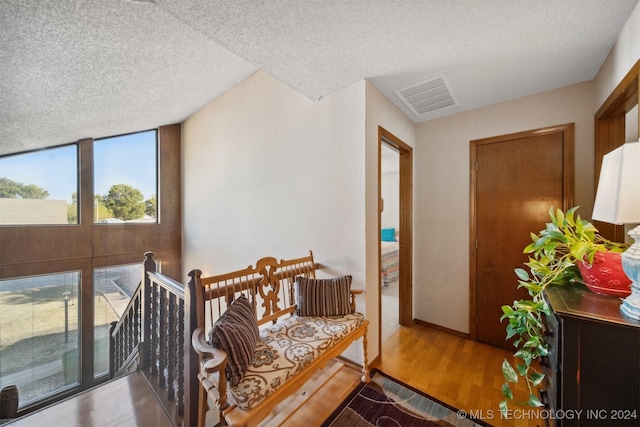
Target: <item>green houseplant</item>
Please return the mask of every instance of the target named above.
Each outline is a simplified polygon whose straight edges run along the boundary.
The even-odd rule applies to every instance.
[[[544,380],[544,374],[537,369],[534,361],[548,355],[548,345],[545,340],[543,323],[545,315],[549,315],[549,309],[542,293],[549,284],[583,283],[576,262],[586,260],[591,264],[597,252],[623,252],[628,245],[612,242],[599,235],[596,227],[576,214],[578,207],[573,207],[565,212],[551,208],[549,214],[551,221],[546,224],[546,228],[537,234],[531,233],[532,242],[522,251],[530,256],[525,265],[529,269],[521,268],[514,269],[518,279],[518,288],[525,287],[532,299],[515,301],[510,305],[502,306],[503,314],[499,320],[509,319],[506,328],[506,339],[515,338],[516,351],[513,356],[518,362],[514,368],[506,358],[502,365],[502,372],[506,381],[503,385],[502,392],[505,399],[500,404],[500,410],[505,413],[510,402],[537,407],[543,405],[535,394],[535,388]],[[511,385],[518,382],[518,378],[524,378],[529,394],[527,400],[516,400]]]

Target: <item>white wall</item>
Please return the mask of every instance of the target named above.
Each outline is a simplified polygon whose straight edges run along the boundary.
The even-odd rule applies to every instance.
[[[625,142],[631,142],[638,141],[640,137],[639,119],[640,117],[639,106],[637,105],[627,113],[625,117]]]
[[[366,289],[365,295],[356,301],[372,324],[369,330],[369,360],[379,356],[378,272],[377,245],[379,237],[377,218],[377,126],[381,125],[412,147],[414,143],[414,125],[372,85],[361,81],[314,103],[262,72],[258,72],[183,122],[184,214],[183,243],[184,276],[190,269],[198,268],[207,274],[245,267],[262,256],[297,257],[312,248],[316,260],[326,267],[320,276],[352,274],[354,289]],[[356,361],[360,356],[356,346],[346,354]]]
[[[414,242],[415,252],[414,273],[414,292],[415,318],[465,333],[469,333],[469,221],[470,171],[469,161],[470,140],[479,139],[574,122],[575,128],[575,201],[584,217],[590,216],[593,202],[593,142],[594,138],[593,109],[593,82],[587,82],[423,123],[417,126],[415,158],[415,219]]]
[[[594,114],[596,112],[640,57],[640,3],[638,3],[619,35],[617,40],[595,78]]]
[[[183,265],[185,278],[189,269],[198,268],[205,274],[221,273],[245,267],[263,256],[273,256],[279,259],[303,256],[313,249],[315,260],[325,266],[319,277],[353,274],[353,289],[365,289],[365,185],[364,82],[360,82],[315,102],[311,101],[264,73],[257,72],[232,90],[203,108],[183,123]],[[358,303],[364,308],[364,297]]]
[[[384,208],[381,217],[381,224],[382,228],[392,228],[399,229],[399,172],[393,172],[383,173],[381,177],[381,194],[384,201]]]
[[[639,2],[627,21],[607,58],[601,67],[595,79],[595,99],[594,112],[598,110],[635,63],[640,59],[640,4]],[[640,132],[638,129],[639,113],[637,106],[627,114],[625,122],[625,141],[637,141],[640,136]]]

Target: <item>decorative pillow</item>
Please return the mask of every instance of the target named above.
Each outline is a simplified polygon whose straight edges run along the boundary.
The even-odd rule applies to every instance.
[[[352,313],[352,309],[350,303],[350,288],[352,280],[351,274],[345,276],[328,279],[309,279],[302,277],[296,277],[295,288],[297,308],[296,311],[299,316],[341,316]]]
[[[391,242],[395,241],[395,228],[385,228],[381,229],[381,240]]]
[[[209,333],[209,339],[212,346],[225,351],[228,357],[227,366],[225,372],[229,383],[234,387],[241,380],[252,360],[255,348],[260,338],[255,314],[251,304],[245,296],[241,295],[234,301],[214,324]]]

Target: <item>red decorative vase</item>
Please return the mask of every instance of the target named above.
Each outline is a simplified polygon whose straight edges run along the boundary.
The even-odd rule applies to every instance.
[[[592,265],[584,261],[577,263],[583,280],[588,288],[592,291],[596,293],[611,295],[622,297],[627,297],[631,292],[631,281],[624,272],[622,266],[621,253],[613,252],[597,252]]]

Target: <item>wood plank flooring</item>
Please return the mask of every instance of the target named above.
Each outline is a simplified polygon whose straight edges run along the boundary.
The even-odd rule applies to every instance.
[[[507,418],[503,418],[498,410],[502,395],[501,388],[504,381],[501,370],[502,363],[505,358],[513,363],[513,352],[474,341],[467,340],[429,327],[417,325],[410,328],[401,327],[383,344],[380,370],[452,406],[475,414],[488,423],[497,427],[525,427],[544,426],[545,422],[540,417],[540,412],[527,407],[510,406],[511,411]],[[519,384],[514,393],[524,401],[529,394],[524,385]]]
[[[504,381],[501,372],[502,359],[509,358],[513,352],[461,338],[429,327],[417,325],[410,328],[401,327],[383,344],[381,363],[376,368],[454,407],[473,413],[495,427],[525,427],[544,426],[544,422],[531,409],[517,407],[508,419],[502,419],[497,406],[502,399],[501,388]],[[172,424],[158,404],[154,395],[140,374],[134,373],[117,380],[10,423],[8,427],[41,425],[49,427],[66,426],[100,427],[123,426],[151,426],[168,427]],[[274,420],[283,418],[282,426],[293,427],[319,425],[339,404],[360,381],[360,371],[344,366],[328,380],[299,407],[289,407],[289,403],[301,400],[300,396],[311,391],[306,389],[317,377],[312,378],[298,393],[277,407],[270,417]],[[217,423],[215,411],[210,411],[207,426]],[[262,425],[269,426],[277,424],[266,420]],[[523,394],[525,390],[519,389],[518,393]],[[331,364],[324,369],[330,371]]]
[[[15,420],[2,427],[31,427],[35,426],[54,427],[67,427],[71,426],[94,427],[173,427],[172,423],[160,405],[148,384],[141,374],[136,371],[118,379],[82,393],[56,404]]]

